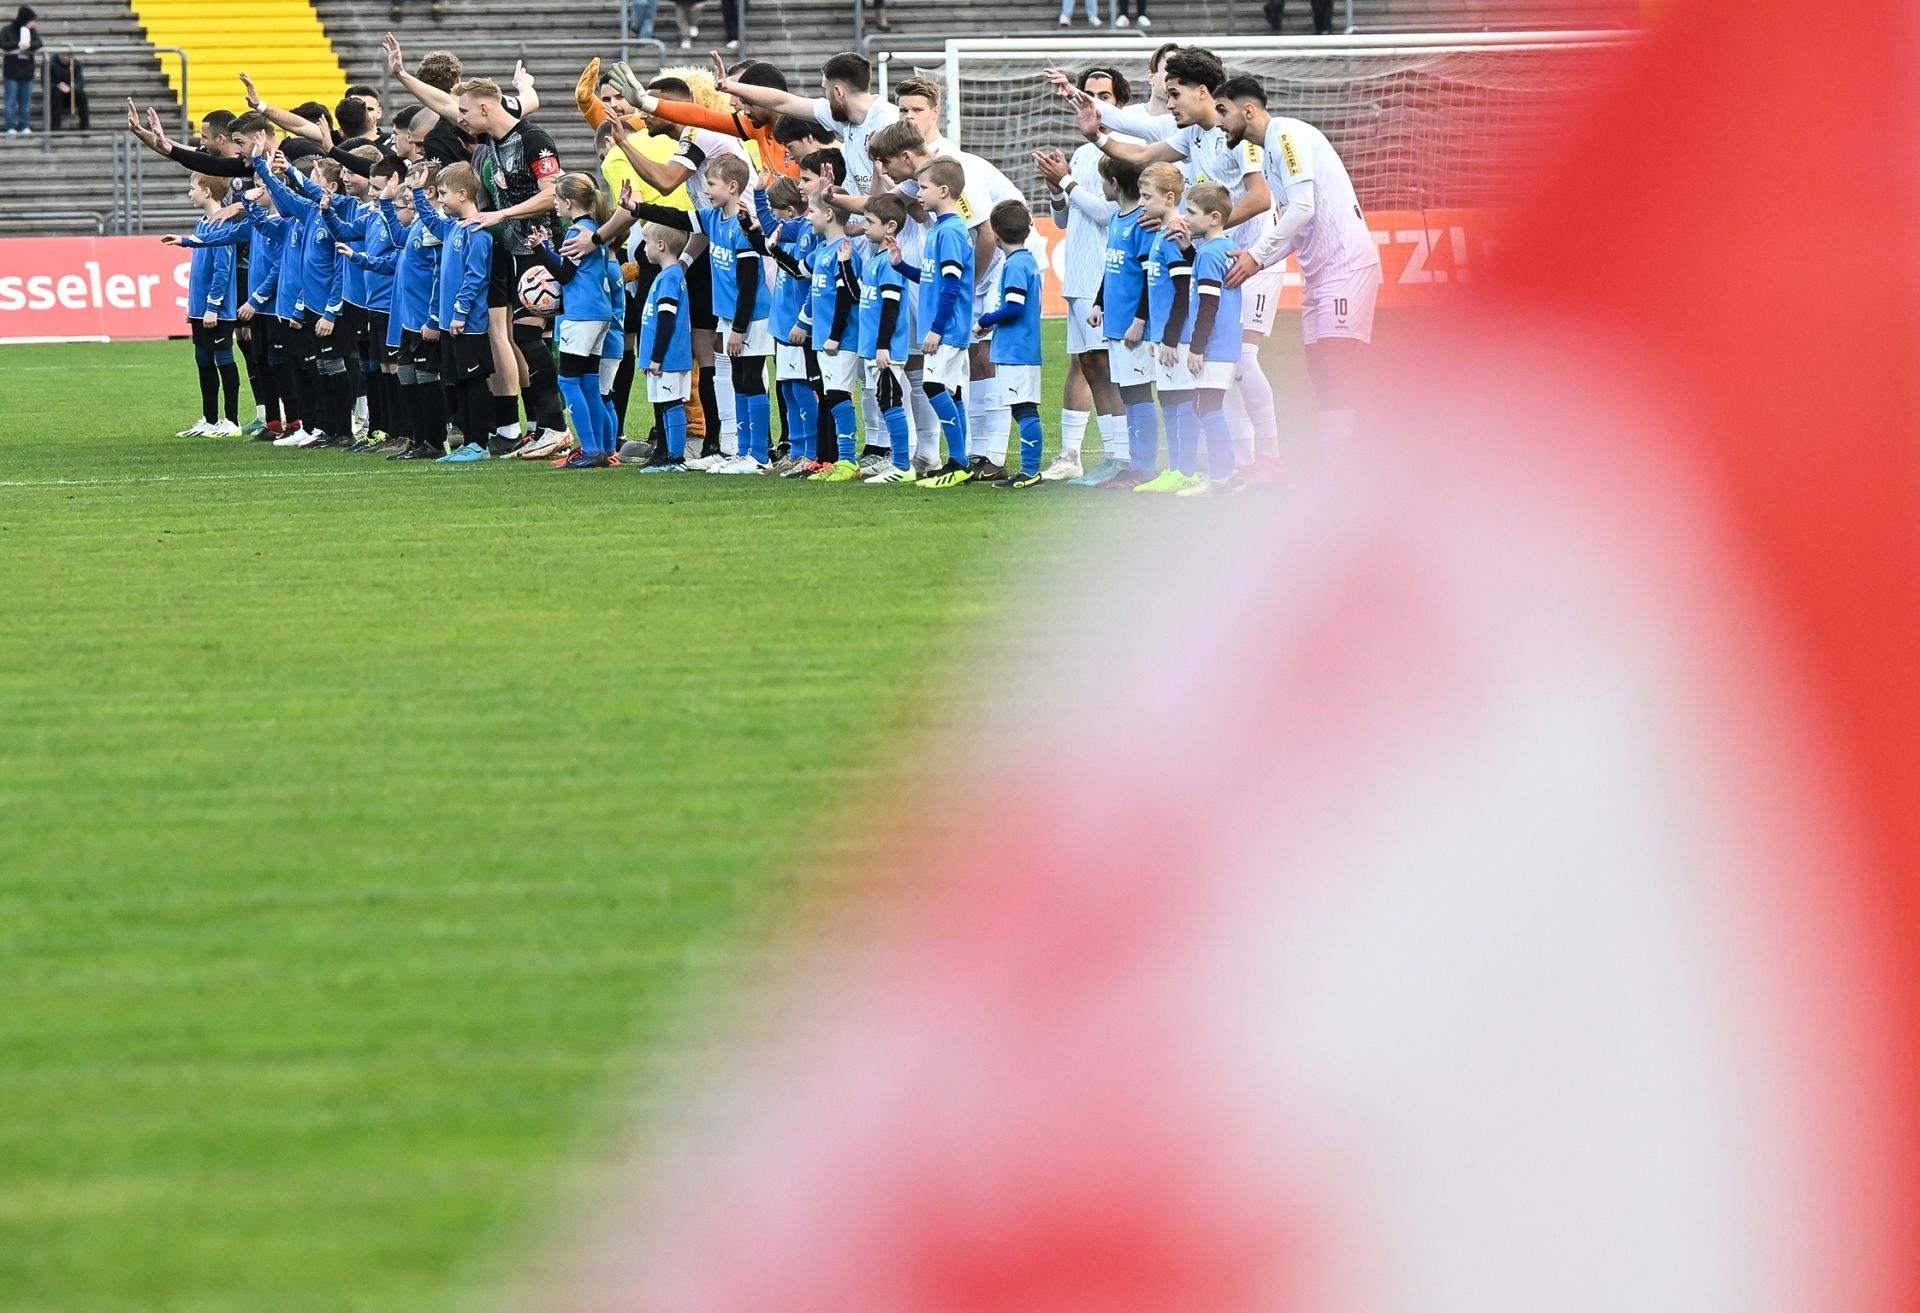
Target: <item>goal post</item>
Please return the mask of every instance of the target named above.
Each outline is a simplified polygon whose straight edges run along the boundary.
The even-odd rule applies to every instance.
[[[1614,74],[1640,34],[1620,31],[1380,34],[1323,37],[1199,38],[1234,73],[1255,76],[1265,85],[1273,113],[1308,121],[1327,135],[1346,163],[1363,205],[1370,210],[1498,208],[1523,195],[1538,158],[1530,144],[1551,139]],[[1134,83],[1136,103],[1146,100],[1146,61],[1157,43],[1136,36],[1057,41],[975,38],[949,39],[940,50],[885,52],[879,57],[877,88],[883,93],[909,75],[943,83],[947,105],[944,131],[957,145],[991,160],[1034,200],[1044,187],[1030,157],[1041,146],[1070,150],[1081,141],[1069,112],[1038,70],[1051,65],[1073,72],[1094,65],[1114,68]]]

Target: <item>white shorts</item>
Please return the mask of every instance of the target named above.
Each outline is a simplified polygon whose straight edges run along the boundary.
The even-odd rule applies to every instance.
[[[1373,265],[1318,278],[1304,289],[1302,308],[1303,342],[1312,344],[1326,338],[1340,337],[1370,342],[1382,272],[1381,266]]]
[[[620,354],[602,354],[599,367],[599,382],[600,392],[603,397],[612,393],[615,388],[620,368],[623,362]]]
[[[1042,365],[1008,365],[1004,364],[994,367],[1001,391],[1001,402],[1008,406],[1023,403],[1039,403],[1041,399],[1042,377]]]
[[[751,321],[745,334],[742,355],[765,357],[775,354],[775,346],[767,319]],[[729,324],[723,323],[716,329],[716,360],[724,358],[726,343],[732,332]]]
[[[924,379],[946,389],[959,389],[969,381],[969,350],[964,347],[940,345],[931,356],[925,358],[923,373]]]
[[[864,363],[864,383],[868,394],[877,397],[882,372],[877,362],[867,359]],[[888,371],[898,385],[904,402],[909,389],[904,364],[897,361],[888,367]]]
[[[776,381],[804,380],[808,378],[806,358],[806,348],[785,343],[779,343],[775,348],[776,364]]]
[[[820,352],[817,356],[824,391],[852,394],[861,375],[862,358],[850,348],[843,348],[835,353]]]
[[[981,316],[999,307],[1000,299],[1000,280],[997,274],[1001,264],[997,264],[989,270],[989,281],[983,286],[977,282],[974,290],[973,321],[976,325]]]
[[[560,354],[593,357],[601,355],[604,342],[610,330],[610,322],[605,320],[564,320],[558,326],[557,343]]]
[[[1263,270],[1242,285],[1241,320],[1243,330],[1255,331],[1264,336],[1270,335],[1277,315],[1284,278],[1284,264],[1280,263]]]
[[[1191,391],[1198,385],[1187,365],[1188,351],[1183,345],[1178,351],[1174,363],[1170,365],[1161,362],[1157,350],[1153,353],[1156,387],[1164,391]]]
[[[1154,380],[1154,369],[1149,354],[1149,348],[1145,342],[1130,347],[1120,340],[1108,339],[1107,346],[1111,379],[1116,387],[1125,387],[1151,384]]]
[[[1239,360],[1205,360],[1200,374],[1194,377],[1191,386],[1204,390],[1229,390],[1233,385]]]
[[[1104,349],[1105,340],[1101,331],[1088,321],[1095,303],[1093,298],[1074,298],[1067,301],[1068,310],[1067,323],[1067,352],[1070,357]]]
[[[647,373],[647,397],[650,403],[658,404],[685,401],[689,398],[693,375],[691,371],[665,372],[658,375]]]

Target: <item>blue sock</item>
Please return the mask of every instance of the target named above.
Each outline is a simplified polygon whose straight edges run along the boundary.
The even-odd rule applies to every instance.
[[[1157,469],[1159,435],[1158,414],[1152,401],[1143,401],[1126,405],[1130,467],[1139,470],[1152,471]]]
[[[762,464],[767,464],[770,456],[771,422],[771,398],[765,391],[747,396],[745,410],[752,423],[750,446],[746,428],[742,428],[741,449],[750,453],[755,460]]]
[[[790,432],[789,436],[790,454],[797,458],[811,450],[816,440],[818,424],[818,397],[805,380],[791,382],[789,406]]]
[[[896,468],[904,470],[910,468],[910,436],[905,407],[893,407],[882,412],[882,417],[889,436],[891,463]]]
[[[948,446],[949,458],[964,466],[967,460],[966,439],[963,414],[951,394],[945,388],[937,388],[929,397],[930,404],[939,420]]]
[[[1217,407],[1200,415],[1200,424],[1205,434],[1208,454],[1209,478],[1217,481],[1227,478],[1235,467],[1234,449],[1227,415],[1223,408]]]
[[[598,425],[595,415],[598,409],[597,403],[593,411],[589,411],[581,377],[563,375],[558,380],[559,387],[565,399],[569,416],[583,452],[593,454],[599,450]]]
[[[584,387],[590,404],[597,402],[602,446],[607,452],[614,452],[618,446],[619,422],[617,410],[610,399],[599,392],[598,374],[589,376],[584,381]]]
[[[665,410],[662,416],[662,423],[669,456],[675,460],[683,459],[687,436],[687,416],[684,404],[675,403]]]
[[[1174,456],[1171,464],[1182,474],[1192,476],[1197,468],[1199,437],[1197,407],[1190,398],[1175,405],[1169,432],[1169,446]],[[1173,451],[1177,435],[1177,451]]]
[[[856,445],[858,440],[856,412],[850,399],[835,403],[831,412],[835,428],[838,460],[851,462],[856,459]]]
[[[1038,473],[1043,439],[1041,424],[1037,414],[1022,413],[1019,419],[1020,463],[1022,473],[1030,476]]]

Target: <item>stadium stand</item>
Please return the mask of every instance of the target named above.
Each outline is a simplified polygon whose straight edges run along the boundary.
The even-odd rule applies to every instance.
[[[195,120],[214,109],[236,109],[237,73],[247,71],[280,102],[291,105],[313,100],[332,107],[344,94],[348,81],[314,7],[307,0],[133,0],[132,6],[150,42],[158,46],[181,46],[189,56],[189,117]]]
[[[177,61],[156,47],[186,44],[192,113],[244,106],[236,72],[249,71],[272,102],[286,107],[310,97],[331,105],[351,82],[386,88],[389,109],[405,101],[404,89],[389,80],[379,43],[386,30],[397,31],[410,64],[433,48],[455,49],[470,72],[507,82],[518,59],[534,74],[545,109],[541,117],[569,165],[590,166],[593,140],[571,105],[574,81],[590,56],[618,57],[618,9],[512,0],[442,0],[437,21],[426,5],[404,5],[397,25],[388,6],[344,0],[136,0],[97,0],[63,0],[41,26],[50,50],[72,45],[87,67],[94,131],[3,139],[0,173],[0,235],[104,231],[167,232],[191,220],[182,172],[148,155],[143,172],[122,187],[124,99],[161,108],[170,133],[180,134]],[[1361,31],[1619,27],[1636,20],[1636,0],[1354,0]],[[772,60],[795,78],[795,90],[811,91],[810,75],[827,56],[853,43],[853,0],[757,0],[747,12],[743,55]],[[1031,0],[1011,23],[1006,8],[972,0],[891,0],[892,34],[869,33],[871,50],[925,50],[956,34],[1058,37],[1056,0]],[[1258,35],[1266,30],[1258,0],[1223,0],[1153,0],[1151,30],[1129,29],[1145,51],[1161,41],[1223,34]],[[629,43],[629,59],[643,76],[664,64],[705,64],[706,36],[719,37],[717,5],[702,9],[703,37],[691,51]],[[1289,33],[1308,25],[1306,0],[1288,5]],[[36,93],[36,122],[43,122],[44,99]],[[677,31],[666,17],[662,34]]]

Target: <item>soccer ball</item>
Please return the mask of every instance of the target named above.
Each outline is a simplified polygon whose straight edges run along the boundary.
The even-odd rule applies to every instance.
[[[551,316],[558,310],[561,300],[561,288],[554,276],[544,268],[536,266],[528,269],[520,279],[517,292],[520,305],[529,311],[544,316]]]

